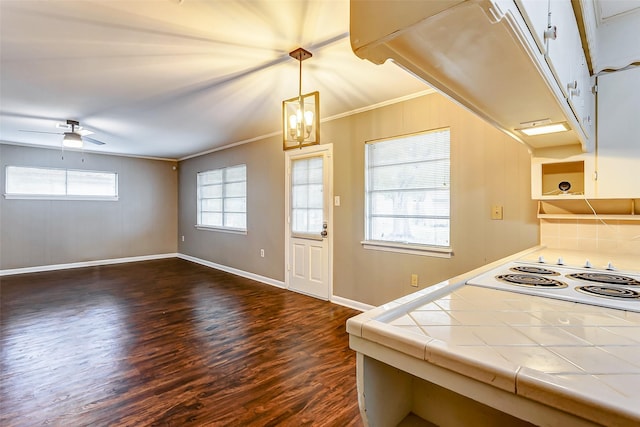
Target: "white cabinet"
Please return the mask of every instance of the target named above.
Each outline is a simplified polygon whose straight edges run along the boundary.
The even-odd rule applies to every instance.
[[[594,128],[593,123],[595,98],[592,92],[592,85],[587,63],[579,33],[578,27],[571,0],[515,0],[517,5],[545,60],[561,93],[585,135],[587,140],[585,144],[586,151],[591,151],[594,146]]]
[[[555,29],[555,38],[549,38],[547,45],[547,61],[564,95],[568,99],[575,90],[579,90],[575,76],[579,61],[579,53],[582,49],[578,50],[579,33],[573,9],[570,0],[553,0],[549,2],[550,29]]]
[[[544,34],[548,26],[549,5],[548,0],[515,0],[516,4],[522,15],[529,29],[533,36],[541,54],[546,54],[546,42]]]
[[[603,75],[598,77],[598,87],[597,102],[598,106],[597,127],[598,138],[597,153],[597,198],[640,198],[640,67],[636,67]]]
[[[603,75],[598,78],[597,149],[590,153],[576,153],[555,149],[532,158],[532,198],[540,200],[553,199],[579,199],[585,197],[589,199],[640,199],[640,66]],[[571,188],[564,192],[559,189],[560,182],[570,182]],[[592,111],[595,106],[585,103],[583,107],[585,111]]]
[[[595,136],[595,96],[593,92],[593,88],[595,81],[590,75],[586,59],[584,52],[580,51],[578,67],[575,71],[575,79],[577,82],[577,89],[569,96],[569,101],[583,130],[590,140],[593,140]]]

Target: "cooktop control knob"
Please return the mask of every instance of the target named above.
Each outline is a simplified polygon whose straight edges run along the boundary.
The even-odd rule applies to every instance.
[[[539,256],[538,258],[538,262],[541,263],[545,263],[545,260],[543,256]]]
[[[584,266],[586,268],[592,268],[592,266],[591,262],[587,259]]]
[[[615,270],[615,268],[612,263],[613,262],[608,262],[606,269],[609,270]]]
[[[557,265],[564,265],[564,261],[562,257],[559,257],[557,261]]]

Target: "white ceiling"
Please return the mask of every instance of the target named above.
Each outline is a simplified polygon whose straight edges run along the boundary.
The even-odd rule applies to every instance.
[[[605,22],[608,19],[617,17],[621,15],[635,11],[640,9],[640,0],[599,0],[595,2],[596,6],[596,12],[601,22]]]
[[[281,100],[296,96],[298,88],[298,62],[288,56],[288,52],[300,46],[312,51],[313,57],[303,62],[303,92],[320,91],[320,112],[324,119],[427,90],[426,85],[393,64],[377,66],[354,56],[349,45],[349,0],[268,0],[246,1],[214,0],[54,0],[50,1],[0,0],[0,142],[60,147],[62,136],[24,131],[61,132],[55,124],[73,118],[96,133],[91,137],[106,143],[103,147],[85,143],[85,148],[94,151],[176,159],[271,134],[281,134]]]

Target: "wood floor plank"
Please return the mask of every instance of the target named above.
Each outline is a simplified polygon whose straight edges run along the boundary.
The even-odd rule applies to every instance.
[[[356,311],[178,259],[171,259],[2,277],[0,283],[0,425],[15,427],[47,425],[69,426],[361,426],[355,382],[355,354],[349,349],[345,323]]]

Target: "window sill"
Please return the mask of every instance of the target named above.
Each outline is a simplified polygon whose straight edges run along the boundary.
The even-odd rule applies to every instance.
[[[243,235],[247,235],[247,230],[243,229],[230,228],[220,227],[201,225],[195,225],[194,227],[199,230],[210,231],[221,232],[226,233]]]
[[[42,200],[65,201],[117,201],[119,200],[118,196],[59,196],[37,195],[28,195],[8,194],[4,194],[5,199],[26,200]]]
[[[421,245],[397,243],[395,242],[371,241],[362,241],[361,243],[364,249],[401,253],[442,258],[451,258],[453,255],[453,251],[451,247],[441,247]]]

